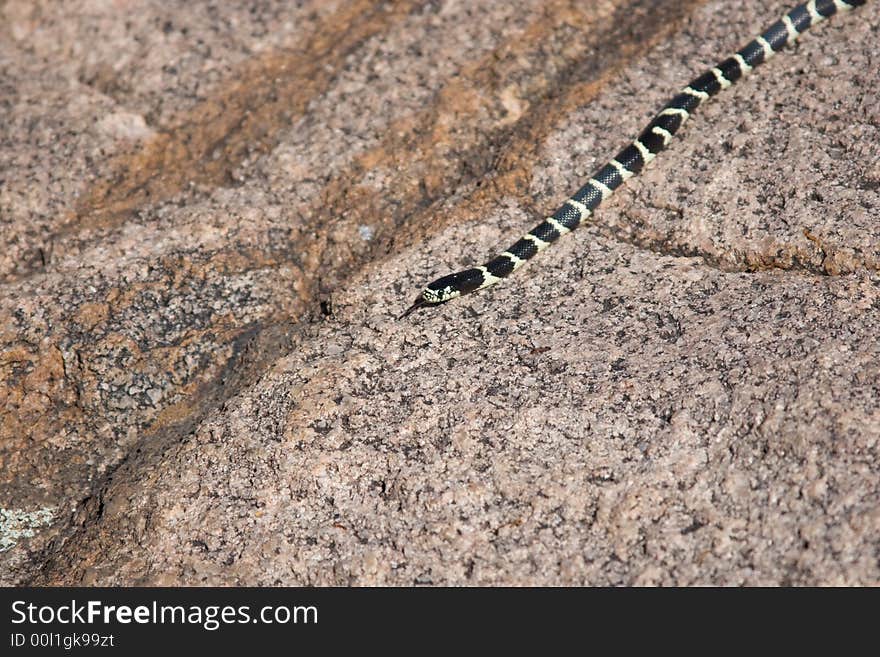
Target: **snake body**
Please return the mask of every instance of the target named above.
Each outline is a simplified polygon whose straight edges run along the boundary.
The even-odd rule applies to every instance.
[[[484,265],[444,276],[430,283],[404,315],[422,306],[439,304],[462,295],[488,287],[500,281],[565,234],[570,232],[591,217],[596,208],[627,180],[642,171],[669,143],[671,139],[699,106],[749,73],[795,40],[808,29],[839,12],[863,5],[865,0],[811,0],[793,8],[737,52],[693,80],[668,102],[634,141],[603,166],[570,198],[555,212],[532,229],[506,250]]]

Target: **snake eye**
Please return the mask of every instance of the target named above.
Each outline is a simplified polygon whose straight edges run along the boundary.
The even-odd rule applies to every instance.
[[[433,290],[430,286],[423,291],[422,296],[425,302],[430,303],[438,303],[443,300],[441,296],[442,291]]]

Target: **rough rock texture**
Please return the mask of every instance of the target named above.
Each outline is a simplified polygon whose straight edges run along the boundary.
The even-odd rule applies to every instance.
[[[671,92],[777,17],[787,3],[705,1],[327,2],[192,3],[5,0],[0,15],[0,583],[54,584],[880,584],[880,272],[880,51],[880,3],[836,17],[701,111],[657,162],[604,206],[596,219],[496,288],[399,321],[395,319],[426,281],[492,255],[556,205],[634,134]]]

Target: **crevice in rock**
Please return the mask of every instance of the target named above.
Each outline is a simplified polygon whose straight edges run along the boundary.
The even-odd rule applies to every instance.
[[[826,276],[837,276],[849,274],[862,270],[880,271],[880,263],[845,253],[846,247],[829,246],[826,242],[805,228],[803,232],[805,239],[805,245],[779,244],[776,253],[753,250],[732,254],[720,250],[715,254],[681,240],[671,233],[658,237],[647,236],[633,227],[611,226],[598,223],[595,227],[601,235],[609,239],[660,255],[677,257],[700,258],[705,266],[727,273],[756,273],[770,271],[777,271]]]
[[[67,552],[103,513],[108,492],[114,483],[135,481],[149,473],[152,464],[160,460],[164,453],[194,431],[210,413],[223,408],[225,404],[257,381],[281,355],[288,352],[296,342],[297,328],[287,322],[253,325],[236,338],[232,354],[216,378],[202,385],[189,406],[196,412],[177,417],[170,416],[167,423],[157,422],[143,432],[137,441],[120,460],[97,479],[90,493],[80,501],[67,519],[59,519],[54,529],[55,535],[31,562],[41,566],[33,571],[19,585],[46,585],[53,581],[51,573],[59,568],[65,570],[63,546]]]

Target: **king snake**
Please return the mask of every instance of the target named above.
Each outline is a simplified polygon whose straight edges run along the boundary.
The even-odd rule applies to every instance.
[[[402,317],[423,306],[439,304],[465,294],[485,288],[500,281],[563,235],[570,232],[592,215],[593,211],[625,181],[643,170],[668,144],[673,136],[700,105],[753,70],[787,45],[792,43],[806,30],[838,12],[863,5],[866,0],[811,0],[795,7],[741,49],[692,81],[668,102],[633,142],[597,171],[587,182],[552,215],[533,228],[508,249],[484,265],[441,277],[428,285]]]

